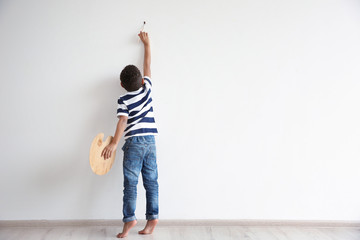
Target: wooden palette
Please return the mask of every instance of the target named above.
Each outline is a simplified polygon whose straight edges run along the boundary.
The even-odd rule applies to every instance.
[[[107,173],[111,168],[113,164],[116,155],[116,151],[112,152],[111,157],[105,160],[103,155],[101,158],[101,154],[104,148],[110,143],[113,138],[112,136],[108,136],[105,142],[103,142],[104,134],[105,133],[99,133],[94,139],[92,142],[90,150],[90,165],[93,172],[98,175],[103,175]]]

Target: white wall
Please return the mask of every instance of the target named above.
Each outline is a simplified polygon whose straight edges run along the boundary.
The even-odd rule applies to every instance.
[[[26,219],[122,219],[123,185],[121,139],[113,167],[106,176],[98,176],[91,172],[88,158],[91,141],[100,131],[112,136],[115,132],[117,99],[125,91],[119,87],[119,73],[126,64],[137,64],[142,70],[143,48],[137,41],[137,35],[145,19],[152,46],[152,72],[154,109],[160,135],[156,138],[158,154],[159,180],[159,214],[161,219],[285,219],[308,220],[360,220],[360,194],[357,190],[360,180],[360,114],[359,109],[360,93],[360,3],[354,0],[263,1],[165,1],[84,1],[9,0],[0,2],[0,39],[1,119],[0,216],[1,220]],[[145,219],[145,193],[140,177],[138,189],[137,219]]]

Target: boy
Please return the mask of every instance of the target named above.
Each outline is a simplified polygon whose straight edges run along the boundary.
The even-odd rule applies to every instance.
[[[127,93],[119,97],[118,102],[117,116],[119,119],[114,137],[111,143],[105,147],[101,155],[106,159],[111,157],[111,155],[116,149],[122,134],[124,134],[125,143],[122,148],[124,152],[123,165],[124,182],[123,211],[123,231],[116,236],[122,238],[127,236],[130,229],[136,225],[137,221],[135,215],[138,177],[141,170],[144,187],[146,191],[146,217],[147,223],[144,229],[138,232],[140,234],[151,234],[153,231],[158,221],[158,173],[156,159],[156,154],[155,137],[158,133],[154,119],[151,94],[152,83],[150,65],[151,62],[150,45],[148,33],[140,31],[138,35],[142,41],[145,49],[144,60],[144,75],[143,79],[138,68],[133,65],[129,65],[124,68],[120,74],[121,86],[127,90]]]

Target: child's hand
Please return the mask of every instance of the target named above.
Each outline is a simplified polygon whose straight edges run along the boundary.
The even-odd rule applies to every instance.
[[[101,157],[104,156],[104,160],[105,160],[111,157],[112,153],[116,150],[117,146],[116,144],[112,143],[110,143],[110,144],[106,146],[103,150],[101,154]]]
[[[140,33],[138,35],[143,43],[144,43],[145,46],[150,45],[148,34],[149,33],[140,31]]]

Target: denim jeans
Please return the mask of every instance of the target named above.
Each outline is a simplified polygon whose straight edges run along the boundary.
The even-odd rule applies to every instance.
[[[156,158],[155,135],[146,135],[144,136],[135,136],[127,138],[122,148],[124,152],[123,165],[124,182],[123,199],[123,222],[128,222],[136,219],[135,214],[137,195],[137,186],[139,174],[141,170],[143,183],[146,193],[146,220],[158,219],[158,174]]]

